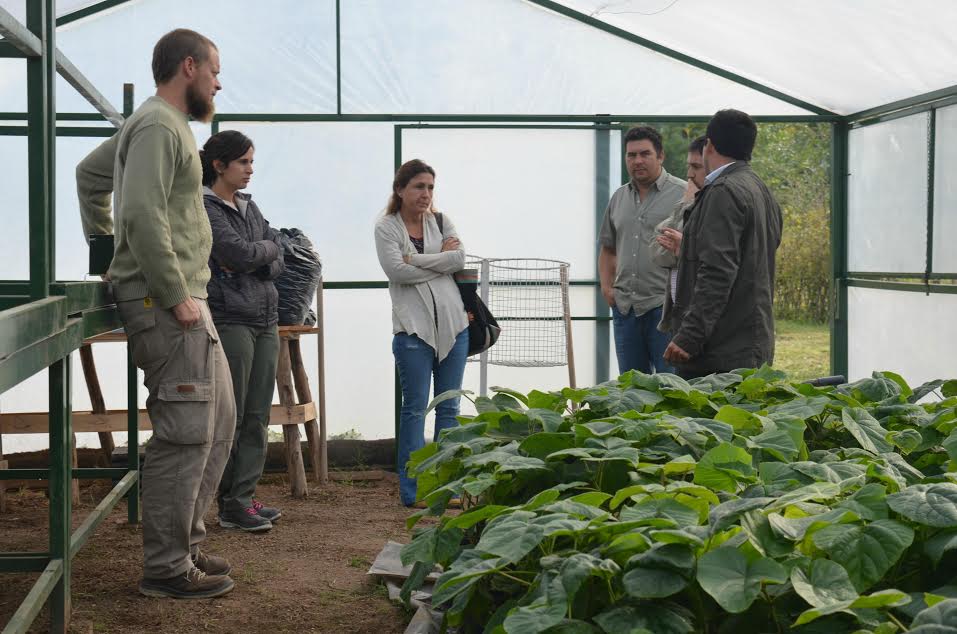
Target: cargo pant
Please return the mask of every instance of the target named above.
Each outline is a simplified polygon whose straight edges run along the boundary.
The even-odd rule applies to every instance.
[[[229,367],[205,299],[194,299],[200,308],[201,320],[189,329],[184,329],[176,320],[171,310],[159,308],[148,299],[119,302],[117,306],[125,327],[134,364],[144,371],[144,383],[149,393],[146,403],[154,434],[146,445],[145,462],[142,469],[142,493],[144,578],[162,579],[182,575],[192,567],[190,555],[197,553],[206,533],[203,518],[216,491],[230,451],[236,419]]]
[[[236,405],[236,429],[231,453],[219,486],[218,504],[220,512],[238,512],[252,505],[257,484],[262,474],[266,458],[269,420],[275,387],[275,380],[280,344],[277,326],[258,328],[237,324],[221,324],[217,327],[230,368]]]

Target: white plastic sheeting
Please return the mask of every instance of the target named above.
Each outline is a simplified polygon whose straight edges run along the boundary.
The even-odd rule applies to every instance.
[[[824,0],[558,0],[562,4],[627,31],[842,115],[849,114],[957,84],[957,38],[953,29],[957,21],[957,3],[938,0],[846,0],[839,2]]]
[[[291,112],[334,113],[336,109],[335,0],[274,0],[267,2],[252,0],[135,0],[57,29],[57,46],[103,94],[121,104],[123,83],[134,83],[137,105],[154,92],[151,65],[152,48],[162,35],[177,27],[192,28],[211,38],[220,49],[223,90],[217,98],[217,109],[224,112]],[[25,110],[25,66],[20,60],[0,60],[4,79],[0,79],[0,106],[19,99],[23,105],[10,110]],[[61,81],[57,88],[57,107],[60,112],[91,111],[92,107],[77,93]]]
[[[595,131],[575,129],[479,129],[414,128],[402,130],[402,159],[422,158],[436,170],[435,206],[453,218],[468,252],[490,258],[543,258],[569,262],[571,279],[595,279]]]
[[[924,272],[926,262],[927,198],[927,148],[928,114],[920,114],[852,130],[849,136],[848,217],[848,254],[849,270],[859,272]]]
[[[485,0],[476,3],[453,0],[352,0],[342,3],[342,112],[363,113],[537,114],[710,114],[720,108],[733,106],[757,114],[801,114],[807,112],[688,65],[676,61],[589,26],[517,0]]]
[[[933,269],[936,273],[957,273],[957,249],[954,248],[957,243],[957,169],[957,105],[937,110],[936,118],[935,171],[934,194]]]
[[[852,287],[848,289],[849,351],[849,379],[854,380],[868,376],[875,370],[890,370],[901,375],[913,386],[936,378],[948,379],[954,377],[954,360],[957,356],[957,295],[894,291]]]

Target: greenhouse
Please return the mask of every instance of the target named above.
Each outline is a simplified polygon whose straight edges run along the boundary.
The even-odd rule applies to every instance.
[[[427,515],[441,515],[452,497],[466,503],[463,513],[429,525],[402,557],[421,581],[435,563],[462,576],[438,577],[433,604],[462,632],[484,619],[507,631],[643,632],[794,631],[953,632],[957,612],[957,580],[940,572],[953,562],[957,513],[954,436],[957,343],[957,255],[949,245],[957,232],[957,134],[957,6],[942,2],[801,2],[670,0],[310,0],[204,0],[1,0],[0,19],[0,146],[6,195],[0,239],[0,418],[0,457],[0,481],[49,480],[49,546],[18,553],[0,545],[0,571],[37,574],[31,590],[0,604],[4,632],[26,632],[48,604],[50,630],[68,632],[71,616],[71,564],[119,502],[137,522],[140,466],[136,452],[105,466],[78,469],[71,440],[81,447],[139,443],[147,394],[124,345],[97,343],[98,399],[91,388],[89,340],[121,327],[108,286],[93,271],[77,198],[76,166],[156,91],[149,63],[155,42],[172,28],[189,27],[212,39],[220,53],[222,86],[211,123],[189,122],[199,147],[217,131],[239,130],[256,142],[256,173],[250,189],[273,227],[302,229],[322,259],[319,324],[288,349],[297,386],[276,395],[272,416],[285,407],[284,432],[309,435],[306,472],[326,481],[326,437],[352,433],[372,442],[397,437],[401,394],[393,353],[389,290],[372,241],[398,166],[419,157],[436,167],[436,207],[452,216],[469,255],[479,262],[555,262],[566,296],[549,299],[560,327],[547,336],[555,346],[540,362],[505,358],[510,342],[464,371],[463,425],[413,459]],[[626,181],[623,133],[639,123],[671,130],[685,142],[725,107],[748,112],[763,132],[778,123],[819,130],[827,143],[817,164],[826,230],[816,247],[830,341],[824,374],[846,376],[846,387],[803,387],[770,370],[702,384],[618,373],[610,312],[599,285],[597,236],[611,194]],[[108,479],[115,485],[75,530],[71,525],[71,469],[79,480]],[[5,468],[4,454],[50,448],[44,468]],[[741,593],[721,592],[702,569],[736,574]],[[887,566],[862,564],[866,540],[882,543]],[[118,428],[78,425],[88,412],[109,413]],[[317,625],[289,631],[365,631],[352,624]],[[569,523],[562,528],[536,523],[545,509]],[[843,523],[861,542],[847,543],[834,529]],[[504,454],[542,465],[510,468]],[[561,550],[570,535],[578,555]],[[576,585],[557,590],[566,572]]]

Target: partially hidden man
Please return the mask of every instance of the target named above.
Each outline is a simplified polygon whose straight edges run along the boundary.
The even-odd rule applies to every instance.
[[[775,275],[775,254],[781,240],[783,219],[780,207],[768,188],[749,165],[757,134],[756,124],[746,113],[735,110],[722,110],[715,114],[708,124],[702,157],[707,175],[695,202],[685,213],[672,322],[675,335],[665,354],[666,360],[676,365],[680,377],[691,378],[773,363],[774,355],[774,331],[773,302]]]
[[[138,590],[146,596],[198,599],[223,595],[233,588],[228,561],[200,550],[206,534],[203,517],[217,489],[230,449],[237,419],[229,368],[206,302],[212,235],[202,195],[202,168],[188,117],[209,122],[213,113],[213,98],[221,88],[218,78],[220,63],[217,48],[209,39],[193,31],[178,28],[161,38],[154,48],[152,67],[158,90],[129,117],[117,134],[97,148],[77,166],[77,185],[85,234],[115,234],[115,252],[108,274],[135,365],[143,370],[153,434],[147,445],[142,475],[144,574]],[[110,217],[110,194],[114,196],[115,226]]]

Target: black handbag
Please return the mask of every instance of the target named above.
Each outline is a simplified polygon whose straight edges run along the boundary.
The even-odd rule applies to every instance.
[[[469,342],[468,357],[483,353],[496,343],[501,333],[501,329],[496,320],[478,294],[478,271],[474,269],[465,269],[454,275],[468,319]],[[435,213],[440,232],[444,233],[442,213]]]

